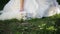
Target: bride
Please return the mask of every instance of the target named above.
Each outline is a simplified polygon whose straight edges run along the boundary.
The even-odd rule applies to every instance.
[[[10,0],[5,6],[3,10],[1,11],[0,12],[1,13],[2,13],[0,16],[0,20],[15,19],[13,18],[20,20],[22,17],[23,19],[30,18],[37,18],[48,17],[53,15],[58,14],[60,13],[57,1],[55,0]]]

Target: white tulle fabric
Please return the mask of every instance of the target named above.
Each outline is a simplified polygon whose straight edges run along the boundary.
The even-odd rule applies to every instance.
[[[15,18],[20,20],[22,17],[21,13],[23,14],[23,17],[24,19],[29,18],[37,18],[48,17],[56,14],[57,12],[57,14],[60,13],[59,7],[58,6],[58,2],[57,4],[56,0],[24,0],[24,10],[25,11],[21,12],[20,11],[20,0],[10,0],[5,6],[3,10],[2,9],[2,14],[0,16],[0,20],[12,19]]]

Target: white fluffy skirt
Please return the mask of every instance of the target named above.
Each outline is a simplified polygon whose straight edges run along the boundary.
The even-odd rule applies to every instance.
[[[1,13],[2,13],[0,16],[0,20],[15,19],[18,19],[19,20],[23,18],[23,19],[30,18],[37,18],[48,17],[53,15],[58,14],[60,13],[60,8],[59,10],[58,3],[57,4],[56,0],[25,0],[24,5],[24,11],[22,12],[20,12],[20,0],[10,0],[5,6]],[[22,15],[21,16],[21,14],[22,14]]]

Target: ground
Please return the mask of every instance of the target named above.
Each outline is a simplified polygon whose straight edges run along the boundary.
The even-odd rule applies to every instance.
[[[40,19],[37,18],[29,20],[24,20],[26,21],[21,20],[21,21],[15,19],[7,20],[3,20],[5,21],[0,20],[0,33],[3,34],[59,34],[60,32],[60,13],[58,16],[56,13],[56,15],[49,17],[40,18]]]

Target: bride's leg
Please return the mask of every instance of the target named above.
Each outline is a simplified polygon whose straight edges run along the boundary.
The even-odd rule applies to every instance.
[[[24,9],[24,0],[20,0],[20,11],[23,11]]]
[[[25,20],[26,18],[26,13],[24,9],[24,0],[20,0],[20,15],[21,19]]]

